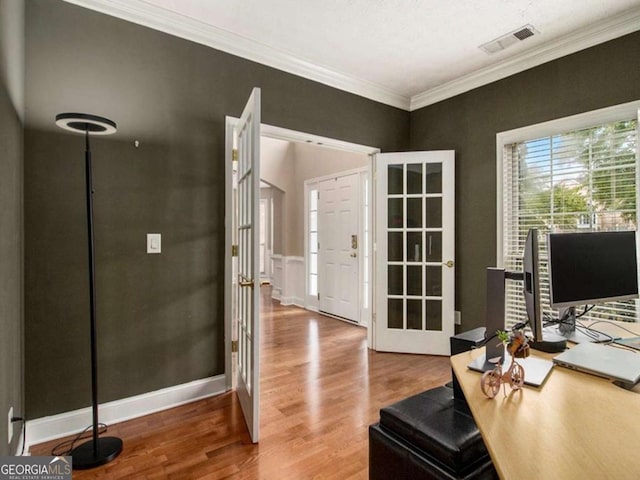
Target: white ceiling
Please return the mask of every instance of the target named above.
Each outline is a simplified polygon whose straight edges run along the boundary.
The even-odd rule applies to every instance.
[[[177,35],[398,107],[412,110],[550,60],[640,29],[640,0],[294,0],[66,0]],[[480,45],[527,25],[531,25],[540,33],[491,56],[479,49]]]

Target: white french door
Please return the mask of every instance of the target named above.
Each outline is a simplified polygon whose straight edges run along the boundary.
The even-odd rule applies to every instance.
[[[359,304],[358,245],[360,185],[360,173],[355,173],[325,180],[318,183],[318,230],[319,246],[318,251],[319,273],[319,311],[334,315],[358,322]]]
[[[238,280],[237,284],[238,318],[238,348],[237,393],[253,443],[257,443],[259,438],[259,296],[260,275],[259,204],[260,200],[259,196],[260,122],[260,88],[254,88],[236,127],[238,159],[238,233]]]
[[[376,155],[377,188],[376,199],[376,295],[375,349],[381,351],[446,355],[450,354],[449,339],[454,333],[454,255],[455,251],[454,218],[454,151],[435,151],[429,152],[388,153]]]

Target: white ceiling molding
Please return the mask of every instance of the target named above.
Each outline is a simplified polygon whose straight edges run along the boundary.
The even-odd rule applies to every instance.
[[[309,62],[300,58],[227,31],[139,0],[63,0],[69,3],[97,11],[198,43],[345,91],[391,106],[410,111],[416,110],[561,57],[635,31],[640,30],[640,10],[630,13],[626,12],[580,30],[523,53],[517,57],[479,70],[413,96],[409,97],[389,88]]]
[[[157,30],[204,45],[265,65],[385,104],[405,110],[409,109],[410,99],[388,88],[366,81],[320,66],[238,35],[152,5],[132,0],[63,0],[67,2]]]
[[[545,44],[529,51],[524,52],[519,56],[482,69],[411,97],[410,111],[416,110],[504,78],[542,64],[633,32],[640,29],[640,10],[631,14],[627,13],[612,17],[604,21]]]

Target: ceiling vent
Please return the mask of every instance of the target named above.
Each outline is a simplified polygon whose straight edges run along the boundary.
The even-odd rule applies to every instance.
[[[539,33],[535,28],[528,24],[522,27],[521,27],[516,30],[484,44],[478,47],[489,54],[493,54],[503,50],[518,42],[522,41]]]

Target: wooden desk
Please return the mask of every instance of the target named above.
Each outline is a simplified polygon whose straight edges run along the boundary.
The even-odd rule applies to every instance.
[[[492,400],[485,397],[480,388],[480,373],[468,370],[467,366],[475,357],[484,353],[484,348],[458,354],[451,358],[452,365],[495,466],[501,478],[506,480],[519,479],[617,479],[640,479],[640,393],[625,390],[602,378],[555,366],[541,388],[525,386],[521,391],[511,392],[508,386],[506,399],[502,391]],[[549,359],[555,355],[533,351],[533,355]],[[636,330],[640,328],[637,324],[624,324]],[[620,336],[622,331],[607,329]],[[603,329],[600,323],[596,328]]]

